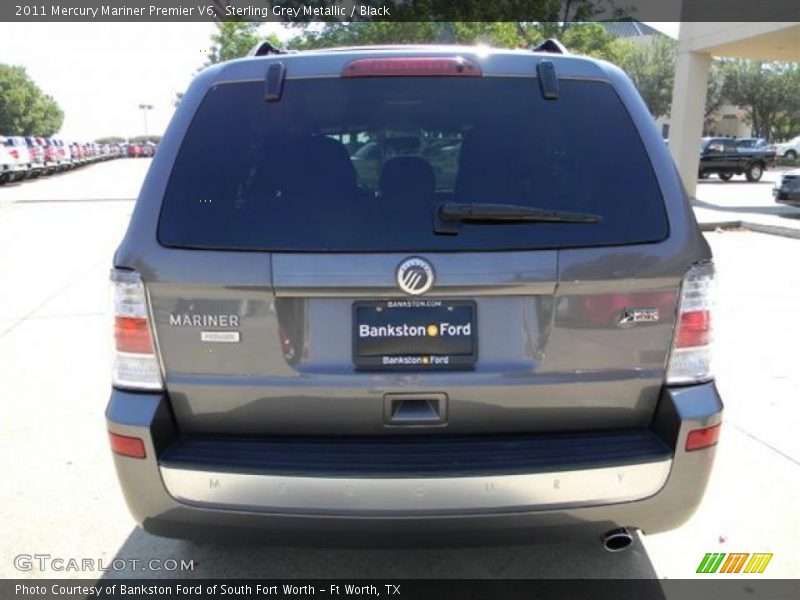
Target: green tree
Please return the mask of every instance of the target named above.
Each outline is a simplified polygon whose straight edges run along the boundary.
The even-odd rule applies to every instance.
[[[259,35],[260,22],[221,21],[217,23],[217,29],[211,36],[211,45],[203,68],[222,62],[246,56],[255,45],[262,41],[268,41],[276,46],[280,46],[280,41],[274,33],[264,37]],[[177,106],[183,96],[183,92],[177,92],[174,104]]]
[[[604,27],[597,23],[573,23],[558,37],[570,51],[577,54],[582,54],[616,63],[619,59],[621,48],[621,41],[608,33]],[[543,39],[550,36],[540,27]]]
[[[288,42],[288,48],[300,50],[341,46],[414,43],[453,43],[466,44],[483,43],[494,46],[512,48],[530,48],[555,33],[572,53],[585,54],[613,60],[616,56],[616,39],[607,33],[603,27],[595,23],[571,24],[570,28],[562,29],[560,24],[556,32],[549,23],[521,22],[374,22],[326,23],[320,28],[298,25],[302,31]]]
[[[7,135],[21,135],[50,136],[59,130],[63,122],[64,115],[62,110],[51,96],[44,94],[30,78],[23,67],[0,64],[0,131]]]
[[[675,41],[666,37],[658,37],[650,44],[642,44],[629,41],[620,41],[618,47],[619,51],[616,62],[627,72],[637,87],[654,118],[670,115],[673,88],[677,45]],[[704,129],[709,130],[720,108],[727,100],[724,89],[726,76],[723,60],[716,59],[712,62],[709,74],[704,115]]]
[[[773,139],[783,141],[794,137],[800,134],[800,68],[795,64],[786,74],[786,84],[788,91],[784,110],[778,114],[773,131]]]
[[[102,144],[110,144],[114,145],[123,143],[125,142],[125,138],[117,136],[106,136],[108,137],[103,137],[95,139],[95,143]]]
[[[217,23],[217,30],[211,36],[212,44],[204,67],[222,62],[239,58],[246,56],[257,43],[267,41],[278,47],[282,44],[274,33],[267,36],[260,36],[259,31],[261,23],[257,22],[236,22],[227,21]]]
[[[245,56],[255,45],[259,40],[258,30],[261,23],[255,22],[240,22],[224,21],[217,23],[217,29],[211,36],[212,44],[205,65],[206,66]]]
[[[797,97],[800,92],[800,66],[792,63],[768,62],[731,59],[724,62],[725,78],[723,93],[728,101],[743,108],[752,127],[754,136],[763,137],[769,140],[773,139],[787,123],[793,122],[797,123]]]
[[[138,144],[149,142],[156,144],[160,143],[161,139],[161,135],[149,135],[147,136],[142,135],[129,138],[129,143]]]
[[[723,64],[718,58],[712,61],[708,77],[706,100],[706,104],[704,114],[704,124],[703,128],[706,132],[711,129],[720,108],[727,101],[724,94],[725,74]]]
[[[326,23],[320,28],[308,28],[304,26],[303,31],[288,41],[287,46],[292,49],[301,50],[352,45],[370,45],[400,43],[430,43],[438,40],[440,36],[445,34],[445,28],[440,24],[429,22],[360,22],[356,23]]]
[[[643,43],[628,41],[619,42],[621,50],[618,57],[618,64],[631,78],[649,109],[653,119],[668,115],[670,111],[674,79],[676,56],[676,42],[665,36],[656,36],[650,43]]]

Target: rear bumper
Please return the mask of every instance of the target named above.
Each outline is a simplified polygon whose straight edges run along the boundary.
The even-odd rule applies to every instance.
[[[683,451],[688,431],[720,423],[723,406],[713,383],[687,387],[664,389],[649,432],[662,441],[667,454],[618,457],[610,464],[563,467],[545,471],[532,467],[525,472],[499,474],[479,473],[446,474],[422,473],[412,476],[357,477],[332,473],[311,477],[288,473],[265,473],[241,466],[215,470],[174,460],[173,448],[178,437],[166,399],[160,394],[141,394],[114,390],[107,411],[108,429],[115,433],[143,438],[147,453],[145,460],[114,455],[121,487],[132,515],[146,530],[157,535],[186,538],[253,538],[274,543],[349,543],[382,545],[382,534],[391,535],[391,543],[483,543],[495,541],[532,541],[539,537],[599,534],[617,527],[635,527],[650,533],[673,529],[687,520],[701,501],[713,462],[716,447],[690,452]]]

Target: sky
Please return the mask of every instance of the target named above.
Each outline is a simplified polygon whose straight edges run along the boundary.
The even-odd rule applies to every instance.
[[[185,91],[196,71],[204,64],[215,24],[209,23],[0,23],[0,63],[25,66],[29,75],[44,92],[53,96],[65,112],[65,119],[59,136],[84,142],[111,135],[126,137],[144,134],[145,122],[139,104],[152,104],[153,109],[147,112],[147,131],[151,134],[162,134],[173,114],[176,94]],[[678,23],[649,23],[653,27],[677,38]],[[266,22],[261,30],[265,35],[274,30],[282,38],[292,35],[279,25]]]

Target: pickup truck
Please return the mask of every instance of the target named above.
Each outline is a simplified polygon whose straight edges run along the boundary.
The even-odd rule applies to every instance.
[[[0,183],[19,181],[25,178],[30,168],[30,160],[27,147],[23,141],[21,145],[17,138],[0,136]]]
[[[760,146],[740,143],[744,140],[738,140],[734,138],[702,138],[700,148],[699,178],[706,179],[710,174],[715,173],[724,181],[728,181],[735,175],[744,174],[747,180],[751,182],[759,181],[768,165],[774,161],[775,155],[775,150],[765,145]]]

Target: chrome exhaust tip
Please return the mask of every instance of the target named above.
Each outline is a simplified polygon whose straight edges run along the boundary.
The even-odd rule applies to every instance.
[[[602,536],[602,540],[604,549],[609,552],[621,552],[628,549],[633,544],[634,540],[632,533],[626,528],[619,528],[608,532]]]

